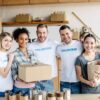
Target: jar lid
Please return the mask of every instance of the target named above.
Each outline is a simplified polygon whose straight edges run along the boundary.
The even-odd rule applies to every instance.
[[[56,96],[55,93],[48,93],[47,96],[50,97],[55,97]]]
[[[63,95],[63,93],[61,92],[57,92],[56,95],[58,97],[62,97]]]

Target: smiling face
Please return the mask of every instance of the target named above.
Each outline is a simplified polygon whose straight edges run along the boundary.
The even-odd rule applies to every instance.
[[[48,32],[48,31],[46,27],[39,27],[37,30],[37,35],[38,41],[42,43],[43,41],[44,43],[47,38]]]
[[[19,45],[19,47],[24,48],[26,48],[27,44],[29,40],[29,36],[25,33],[23,33],[19,35],[17,41],[17,42]]]
[[[84,41],[83,45],[84,45],[85,52],[89,53],[94,51],[96,43],[94,38],[92,37],[87,37]]]
[[[11,48],[12,42],[12,38],[9,36],[5,36],[2,40],[1,46],[3,48],[1,49],[8,50]]]
[[[63,30],[60,30],[61,41],[67,43],[67,44],[71,42],[72,38],[72,31],[67,28]]]

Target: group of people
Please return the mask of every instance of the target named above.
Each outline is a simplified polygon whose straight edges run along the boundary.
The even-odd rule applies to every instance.
[[[100,86],[96,86],[95,82],[89,81],[87,75],[87,62],[95,60],[100,59],[100,54],[95,51],[96,40],[94,36],[93,35],[89,33],[84,37],[84,41],[82,42],[78,40],[72,40],[73,34],[72,30],[69,26],[65,25],[62,25],[59,30],[60,35],[61,39],[61,43],[59,44],[53,41],[49,40],[48,35],[48,29],[47,25],[43,24],[38,24],[37,27],[36,32],[37,36],[37,40],[32,43],[29,43],[29,33],[27,29],[25,28],[18,28],[14,31],[12,36],[9,32],[4,32],[0,34],[0,97],[4,96],[6,91],[10,90],[14,93],[18,93],[20,92],[24,94],[29,94],[30,89],[44,90],[45,91],[49,92],[54,91],[54,88],[53,79],[57,77],[57,72],[56,57],[59,57],[61,60],[61,69],[62,67],[61,74],[60,87],[62,92],[65,88],[69,88],[71,89],[71,93],[75,94],[80,93],[100,93]],[[52,69],[52,77],[50,80],[46,80],[35,82],[27,83],[21,80],[18,76],[18,68],[20,64],[32,64],[37,63],[39,62],[51,65]],[[18,47],[14,52],[10,53],[8,52],[11,47],[13,39],[18,43]]]

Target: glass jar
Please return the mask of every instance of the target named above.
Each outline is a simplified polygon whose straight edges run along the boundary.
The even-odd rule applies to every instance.
[[[56,96],[55,93],[48,93],[47,98],[47,100],[56,100]]]
[[[64,89],[64,100],[70,100],[71,92],[69,88],[68,89]]]
[[[61,92],[57,92],[56,95],[56,100],[64,100],[63,95],[63,93]]]

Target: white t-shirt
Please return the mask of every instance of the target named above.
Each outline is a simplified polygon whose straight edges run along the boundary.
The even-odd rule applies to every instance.
[[[64,43],[60,45],[57,46],[57,56],[61,58],[61,64],[62,68],[61,77],[61,81],[66,82],[78,82],[78,80],[76,76],[75,63],[77,57],[81,54],[82,50],[82,45],[79,41],[75,40],[71,40],[73,41],[69,44],[66,44]]]
[[[11,74],[11,70],[10,70],[6,78],[5,78],[0,75],[0,92],[4,92],[8,90],[12,90],[13,86],[13,82]],[[0,51],[0,68],[5,68],[7,66],[8,60],[7,53],[3,52]]]
[[[27,47],[32,50],[37,58],[39,62],[46,64],[48,64],[52,66],[52,78],[56,77],[57,76],[57,72],[56,57],[56,50],[57,44],[48,40],[44,41],[46,42],[41,43],[37,41],[32,43]]]

